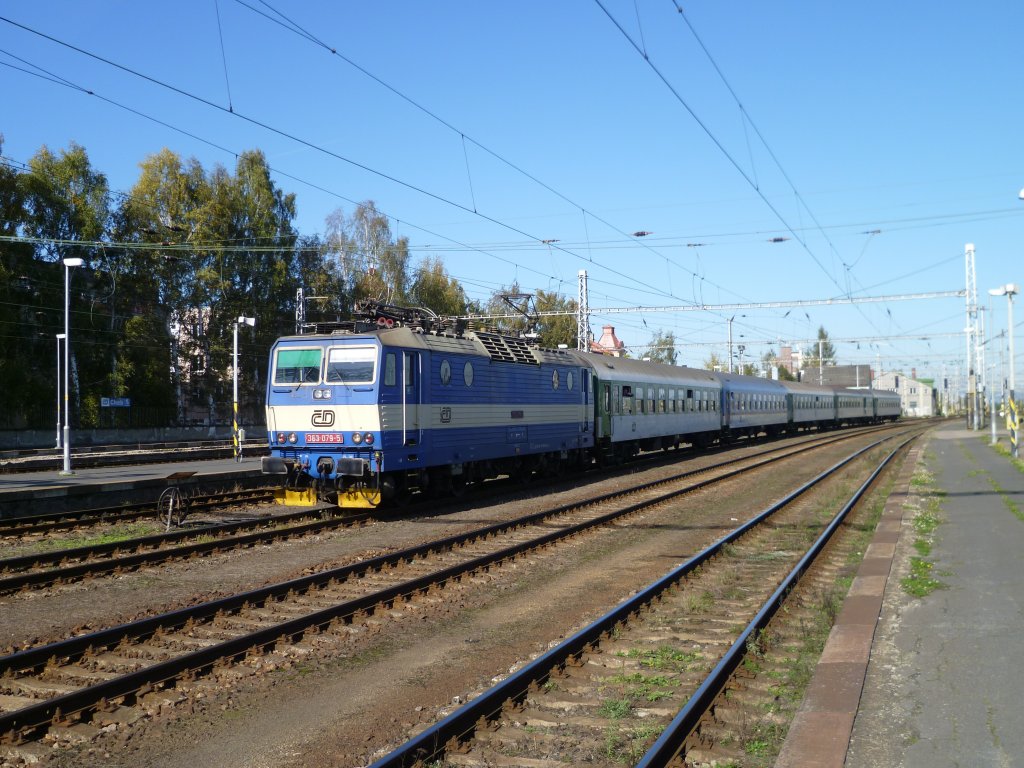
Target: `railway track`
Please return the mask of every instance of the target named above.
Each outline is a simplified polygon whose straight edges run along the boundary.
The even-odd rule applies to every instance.
[[[908,445],[911,436],[874,467],[836,513],[823,521],[810,492],[874,446],[848,457],[742,525],[635,596],[374,763],[371,768],[423,765],[454,766],[537,766],[578,763],[616,765],[627,763],[647,768],[670,765],[740,765],[747,757],[737,733],[749,726],[739,692],[752,686],[734,684],[732,700],[723,700],[723,693],[745,661],[766,653],[768,628],[799,582],[815,564],[845,520],[898,451]]]
[[[7,594],[25,589],[50,586],[188,558],[255,546],[285,539],[318,534],[339,528],[363,524],[369,520],[369,515],[344,514],[336,508],[316,509],[226,523],[201,525],[150,536],[0,559],[0,594]]]
[[[26,589],[52,586],[179,560],[250,547],[288,538],[317,534],[342,527],[366,524],[373,520],[370,514],[343,514],[334,507],[222,523],[208,522],[158,534],[0,558],[0,595]],[[151,506],[138,505],[126,511],[94,510],[92,514],[42,515],[29,522],[0,529],[5,538],[18,535],[28,542],[59,527],[65,530],[110,523],[130,522],[156,515]],[[211,494],[191,500],[188,505],[190,513],[231,505],[269,501],[274,493],[268,489]],[[774,447],[753,455],[721,462],[705,469],[691,470],[676,475],[673,479],[684,479],[700,473],[756,461],[770,461],[772,456],[785,457],[792,453],[793,447]],[[805,450],[854,437],[854,432],[815,437],[796,450]]]
[[[0,518],[0,539],[8,540],[21,539],[31,540],[58,532],[79,531],[103,525],[117,525],[149,519],[158,519],[162,517],[159,505],[149,501],[73,511],[56,512]],[[197,494],[187,498],[187,507],[190,514],[206,512],[231,505],[268,502],[274,499],[274,488],[258,488]]]
[[[37,739],[50,728],[95,729],[111,722],[127,722],[188,696],[204,677],[231,676],[237,668],[265,664],[266,654],[282,663],[323,647],[331,648],[394,614],[401,615],[421,601],[444,600],[437,590],[479,577],[503,563],[669,501],[676,496],[737,476],[740,472],[798,456],[816,446],[776,450],[775,458],[749,457],[601,497],[585,508],[576,504],[485,527],[456,536],[270,586],[58,642],[25,649],[0,658],[0,732],[10,741]],[[814,442],[827,443],[849,438],[843,435]]]

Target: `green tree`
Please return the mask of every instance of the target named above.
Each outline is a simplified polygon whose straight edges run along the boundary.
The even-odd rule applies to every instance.
[[[264,157],[259,151],[240,154],[233,175],[219,165],[207,174],[195,159],[183,163],[175,153],[165,150],[144,160],[140,178],[122,207],[117,221],[122,238],[146,246],[134,250],[133,288],[136,306],[147,307],[157,321],[132,324],[135,341],[161,350],[160,358],[167,362],[179,418],[184,418],[185,400],[201,402],[210,421],[223,421],[229,417],[234,324],[239,316],[257,317],[255,330],[240,331],[240,399],[253,416],[261,399],[265,349],[276,335],[294,330],[292,317],[297,279],[292,265],[296,257],[296,236],[292,224],[295,214],[294,196],[282,193],[274,184]],[[134,390],[133,380],[141,368],[125,363],[116,383]],[[155,382],[144,377],[136,385],[152,390]]]
[[[773,349],[769,348],[767,352],[762,357],[762,365],[766,370],[777,369],[779,380],[788,381],[795,381],[796,379],[784,365],[782,365],[776,353]]]
[[[484,307],[482,314],[494,316],[510,315],[512,317],[500,317],[496,319],[487,321],[483,324],[501,333],[517,336],[533,330],[535,326],[532,303],[532,294],[525,294],[517,281],[508,286],[503,286],[493,293]]]
[[[296,283],[304,292],[305,314],[307,322],[324,321],[340,321],[351,317],[353,301],[351,293],[351,286],[346,280],[346,272],[343,253],[331,248],[326,240],[322,240],[319,235],[299,236],[293,268]]]
[[[458,316],[465,315],[467,311],[467,301],[464,290],[459,282],[447,274],[442,261],[437,257],[427,257],[418,265],[410,290],[410,298],[415,306],[426,308],[441,316]]]
[[[812,344],[805,348],[804,353],[804,360],[803,369],[808,370],[817,369],[821,366],[836,365],[836,357],[835,348],[829,340],[828,334],[823,326],[819,326],[817,337],[819,342]]]
[[[560,295],[555,292],[549,292],[538,289],[535,296],[535,308],[538,313],[549,312],[565,312],[571,314],[544,316],[540,316],[537,323],[537,329],[540,346],[554,349],[561,345],[565,345],[571,349],[575,349],[577,345],[577,321],[576,317],[577,305],[576,301]]]
[[[199,258],[193,248],[196,231],[203,219],[203,208],[211,194],[203,168],[195,159],[184,162],[175,152],[165,149],[141,161],[139,178],[117,210],[113,239],[137,244],[130,253],[131,266],[121,280],[127,298],[125,334],[131,341],[124,351],[124,365],[116,374],[115,394],[132,396],[133,402],[174,403],[174,418],[181,424],[185,418],[186,393],[192,392],[192,377],[199,368],[190,364],[201,356],[200,339],[204,332],[203,309],[210,299],[204,285],[198,278]],[[145,364],[141,373],[133,352],[148,347],[153,361],[160,360],[161,366]],[[168,418],[154,413],[152,419]],[[160,376],[160,368],[168,375]],[[190,362],[183,366],[182,359]]]
[[[0,409],[0,425],[9,428],[22,428],[26,426],[23,417],[26,409],[39,410],[42,406],[42,396],[52,393],[55,374],[55,354],[45,358],[36,356],[41,350],[36,341],[36,333],[26,339],[26,329],[34,328],[53,344],[54,335],[58,330],[55,317],[49,310],[56,300],[51,290],[44,292],[45,285],[57,280],[57,268],[48,269],[45,283],[39,279],[41,271],[36,263],[32,246],[26,243],[0,241],[0,390],[8,404],[19,403],[21,414]],[[28,217],[24,187],[20,182],[20,173],[11,166],[0,162],[0,234],[9,237],[16,236]],[[0,134],[0,161],[3,155],[3,138]],[[52,383],[44,386],[44,379]]]
[[[28,171],[18,177],[25,212],[21,232],[39,240],[34,246],[34,272],[39,274],[40,262],[53,264],[56,268],[38,297],[41,308],[25,327],[62,328],[64,323],[63,299],[64,269],[59,263],[65,258],[78,257],[85,260],[85,266],[74,270],[70,302],[69,323],[74,343],[70,346],[69,395],[77,422],[84,426],[95,426],[96,404],[107,374],[111,372],[114,341],[110,325],[113,320],[111,305],[116,296],[116,283],[102,271],[110,256],[99,243],[105,236],[110,220],[110,197],[106,176],[92,168],[86,151],[76,143],[56,155],[44,146],[29,160]],[[36,373],[26,381],[25,404],[28,408],[41,396],[49,400],[53,391],[53,382],[37,388],[34,381],[48,366],[37,366],[35,360],[53,358],[53,336],[32,334],[18,348],[19,363]]]
[[[262,152],[251,151],[240,154],[233,176],[219,165],[208,177],[212,193],[198,212],[200,219],[194,231],[195,247],[201,259],[196,279],[207,289],[208,319],[204,350],[208,363],[203,383],[211,421],[217,418],[216,411],[230,402],[230,381],[225,372],[230,371],[235,320],[242,316],[256,318],[255,329],[239,331],[239,367],[247,374],[239,379],[240,397],[251,411],[258,411],[257,402],[262,402],[263,374],[266,364],[264,351],[275,337],[294,328],[288,310],[294,306],[295,279],[290,270],[296,239],[293,223],[296,212],[294,195],[279,190],[270,177],[270,169]]]
[[[340,254],[346,281],[352,283],[352,300],[374,299],[386,304],[408,305],[411,286],[408,241],[405,237],[394,239],[387,216],[378,211],[375,203],[371,200],[359,204],[350,217],[340,208],[328,216],[326,239],[329,250]]]
[[[641,354],[641,358],[648,358],[653,361],[663,363],[669,365],[676,365],[678,360],[678,354],[676,350],[676,340],[673,331],[662,331],[660,328],[652,337],[644,352]]]
[[[709,357],[705,360],[703,365],[704,369],[711,371],[727,371],[728,368],[725,362],[714,352],[712,352]]]
[[[55,154],[44,146],[29,160],[29,171],[20,177],[27,216],[22,227],[27,235],[46,240],[38,246],[45,259],[55,261],[71,256],[87,258],[93,255],[95,247],[75,245],[74,241],[98,242],[106,232],[110,214],[109,188],[105,176],[92,168],[86,150],[73,142],[68,149]]]

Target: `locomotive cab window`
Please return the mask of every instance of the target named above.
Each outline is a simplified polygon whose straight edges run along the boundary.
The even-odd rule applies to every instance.
[[[281,348],[276,351],[273,384],[288,384],[319,383],[322,354],[323,350],[319,348],[307,349]]]
[[[329,350],[326,377],[326,383],[357,384],[369,384],[374,383],[377,354],[377,349],[373,347],[334,347]]]

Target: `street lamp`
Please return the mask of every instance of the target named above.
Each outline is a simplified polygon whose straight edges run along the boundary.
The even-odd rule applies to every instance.
[[[1020,287],[1016,284],[1010,283],[995,289],[991,289],[987,292],[993,296],[997,296],[1006,295],[1008,300],[1008,316],[1007,320],[1009,340],[1009,355],[1010,359],[1009,380],[1009,393],[1011,401],[1015,399],[1014,344],[1013,303],[1013,296],[1020,293]]]
[[[1013,304],[1013,296],[1020,292],[1019,285],[1011,283],[989,291],[991,296],[1007,295],[1008,305],[1007,327],[1009,342],[1009,399],[1010,411],[1016,425],[1017,411],[1015,404],[1015,374]],[[1012,452],[1015,458],[1019,451],[1019,435],[1012,435]],[[1022,190],[1022,199],[1024,199],[1024,190]]]
[[[61,341],[66,338],[66,334],[56,334],[56,377],[57,381],[56,390],[56,397],[57,401],[56,408],[56,448],[60,449],[62,445],[61,412]]]
[[[240,462],[242,458],[241,440],[238,424],[238,329],[240,325],[247,325],[254,328],[256,318],[239,316],[233,325],[233,436],[234,456],[236,461]]]
[[[65,267],[65,301],[64,364],[64,413],[63,436],[63,468],[60,474],[65,475],[72,474],[70,462],[69,370],[70,360],[69,351],[70,347],[69,324],[70,284],[70,269],[82,266],[84,262],[81,257],[63,258],[63,263]]]
[[[746,317],[745,313],[738,315],[734,315],[728,319],[728,354],[729,358],[728,363],[728,372],[733,374],[733,344],[732,325],[736,317]]]

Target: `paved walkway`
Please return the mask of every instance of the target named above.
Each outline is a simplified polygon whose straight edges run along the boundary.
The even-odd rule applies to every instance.
[[[934,564],[933,575],[946,585],[923,598],[909,596],[899,581],[908,575],[916,534],[911,524],[915,511],[929,504],[914,481],[905,495],[897,488],[830,640],[802,708],[776,766],[845,766],[851,768],[1024,766],[1024,475],[988,446],[989,433],[969,432],[956,423],[933,430],[917,465],[931,473],[940,522],[929,558]],[[869,596],[878,585],[881,611],[875,627]],[[892,569],[878,567],[888,552]]]

